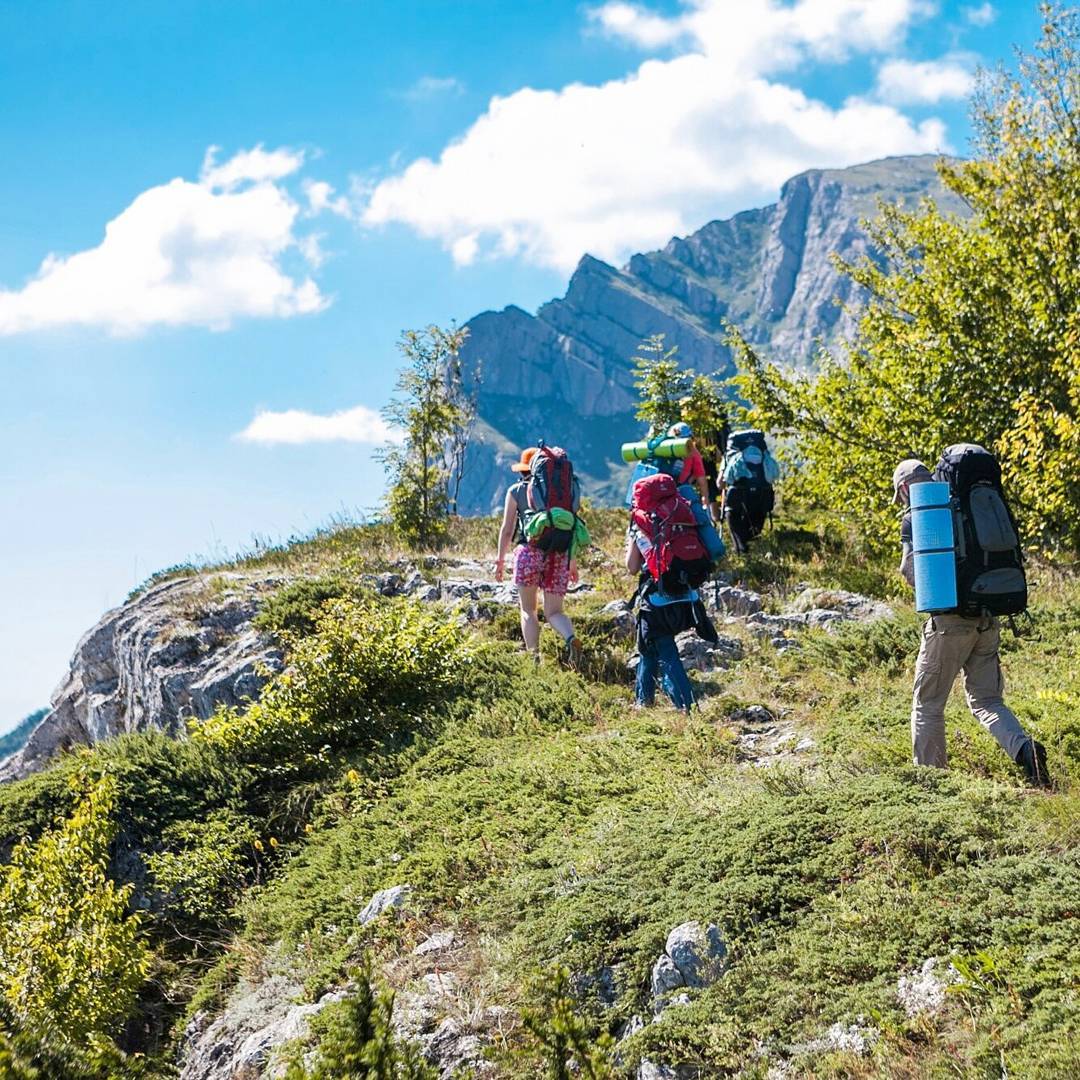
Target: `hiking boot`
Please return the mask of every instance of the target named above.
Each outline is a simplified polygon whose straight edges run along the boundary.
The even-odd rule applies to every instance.
[[[582,647],[580,642],[575,635],[566,640],[564,656],[564,661],[569,668],[577,670],[580,665],[582,651]]]
[[[1041,743],[1032,738],[1025,743],[1016,758],[1016,762],[1023,770],[1028,783],[1035,787],[1050,788],[1052,784],[1047,767],[1045,748]]]

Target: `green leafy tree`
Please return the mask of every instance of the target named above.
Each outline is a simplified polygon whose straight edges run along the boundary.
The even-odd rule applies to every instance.
[[[21,842],[14,850],[9,864],[0,869],[0,995],[12,1025],[31,1038],[48,1036],[51,1045],[58,1039],[73,1047],[102,1044],[128,1016],[149,967],[150,951],[143,936],[141,916],[127,912],[131,886],[118,886],[106,876],[110,845],[115,835],[116,783],[107,775],[86,788],[71,817],[40,837],[36,843]]]
[[[756,423],[797,435],[801,469],[791,483],[802,495],[845,512],[877,547],[893,541],[896,520],[890,506],[892,469],[900,459],[916,455],[932,466],[946,444],[977,441],[999,454],[1008,490],[1029,538],[1080,550],[1080,319],[1080,29],[1076,14],[1045,6],[1043,35],[1033,55],[1021,57],[1017,73],[986,75],[972,105],[977,155],[969,162],[941,162],[941,181],[971,207],[970,217],[946,215],[931,200],[912,211],[888,206],[868,229],[880,257],[840,266],[869,297],[854,339],[841,355],[821,354],[819,376],[790,374],[763,360],[734,329],[731,336],[741,370],[738,384]]]
[[[479,363],[474,367],[471,382],[466,379],[464,368],[459,352],[455,352],[448,362],[447,373],[448,398],[455,411],[452,428],[446,442],[446,458],[448,470],[448,496],[450,513],[454,515],[458,513],[460,490],[467,468],[468,452],[478,420],[478,402],[482,379],[482,373]],[[468,330],[463,329],[461,333],[463,342]]]
[[[690,391],[693,380],[693,372],[682,369],[677,358],[678,346],[665,347],[665,334],[655,334],[639,344],[635,359],[635,386],[641,396],[635,417],[648,423],[656,434],[664,432],[673,424],[681,419],[681,401]]]
[[[722,442],[728,427],[730,416],[730,404],[725,396],[720,383],[713,376],[702,374],[693,374],[688,393],[681,402],[682,419],[688,423],[694,433],[696,446],[706,455],[723,450]]]
[[[378,455],[386,468],[389,480],[387,506],[396,532],[409,546],[427,550],[440,544],[446,536],[451,471],[447,464],[447,445],[467,420],[454,389],[454,371],[458,369],[458,358],[467,331],[456,329],[445,330],[433,324],[422,331],[405,331],[399,347],[408,364],[399,373],[394,396],[382,412],[386,420],[403,433],[403,443],[387,445]]]

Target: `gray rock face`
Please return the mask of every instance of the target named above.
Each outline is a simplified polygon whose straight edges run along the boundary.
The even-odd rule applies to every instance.
[[[234,706],[258,696],[266,677],[262,670],[279,671],[283,658],[270,639],[253,630],[251,623],[262,591],[274,583],[271,579],[254,579],[237,574],[219,574],[210,579],[187,577],[164,582],[105,615],[78,643],[66,677],[53,695],[52,708],[30,736],[22,750],[0,765],[0,781],[15,779],[39,770],[59,751],[130,732],[155,729],[172,734],[181,731],[189,718],[207,718],[219,705]]]
[[[833,302],[858,300],[830,260],[833,252],[854,261],[871,250],[859,220],[876,215],[876,198],[912,204],[929,193],[948,209],[964,213],[964,207],[940,188],[933,156],[891,158],[840,170],[810,170],[785,183],[777,203],[710,223],[688,237],[673,238],[663,250],[635,255],[619,270],[586,254],[573,274],[564,297],[543,305],[534,316],[517,307],[479,314],[467,323],[470,335],[462,356],[467,372],[481,371],[478,442],[472,449],[461,502],[467,513],[496,511],[513,476],[507,470],[521,449],[541,437],[569,448],[589,494],[614,503],[629,471],[617,459],[619,444],[642,431],[634,416],[633,357],[640,340],[658,332],[679,349],[682,361],[700,371],[730,375],[733,361],[724,340],[723,320],[728,317],[771,359],[798,365],[811,363],[817,338],[832,342],[852,329],[852,317]]]
[[[357,920],[361,926],[365,926],[374,921],[385,912],[395,910],[403,910],[411,894],[411,886],[404,884],[390,887],[379,891],[374,894],[360,913]]]
[[[242,986],[232,995],[228,1008],[212,1022],[205,1014],[197,1013],[185,1031],[180,1080],[240,1080],[264,1076],[275,1050],[285,1043],[305,1036],[312,1018],[329,1005],[344,998],[344,992],[330,992],[312,1004],[297,1004],[296,999],[301,993],[301,986],[282,976],[272,976],[254,986]]]
[[[671,930],[666,941],[665,950],[680,973],[685,985],[692,988],[698,988],[714,980],[723,972],[727,953],[726,945],[717,926],[713,923],[704,929],[700,923],[691,921],[680,925]]]

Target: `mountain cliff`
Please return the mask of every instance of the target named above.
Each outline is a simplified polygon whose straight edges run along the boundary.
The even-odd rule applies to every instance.
[[[857,300],[850,283],[832,264],[834,253],[851,260],[873,252],[860,222],[875,215],[879,199],[911,205],[930,195],[946,208],[962,212],[964,207],[939,184],[934,155],[886,159],[845,169],[807,171],[784,183],[777,203],[709,223],[688,237],[672,239],[663,250],[634,255],[620,270],[586,254],[571,277],[565,297],[543,304],[534,316],[515,306],[479,314],[467,323],[470,334],[463,355],[468,370],[481,369],[479,436],[463,486],[462,507],[466,512],[485,512],[499,507],[509,476],[507,464],[538,437],[569,447],[590,495],[610,501],[624,473],[615,455],[618,444],[637,433],[632,358],[641,339],[662,332],[686,365],[707,373],[732,374],[731,355],[723,341],[725,320],[730,320],[770,357],[785,364],[808,365],[818,339],[831,343],[852,331],[852,316],[834,302]]]

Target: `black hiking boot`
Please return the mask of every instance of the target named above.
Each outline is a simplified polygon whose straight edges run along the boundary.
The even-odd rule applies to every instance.
[[[1052,782],[1047,768],[1045,747],[1039,742],[1031,737],[1024,745],[1017,756],[1016,762],[1023,770],[1029,784],[1035,787],[1044,788],[1052,788]]]

